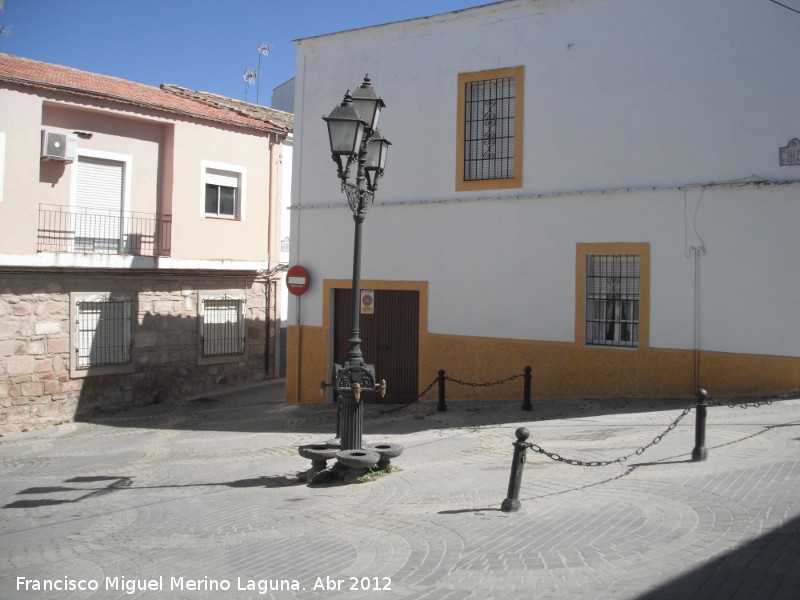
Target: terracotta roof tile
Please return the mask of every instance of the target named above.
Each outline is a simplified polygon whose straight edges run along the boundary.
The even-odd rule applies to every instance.
[[[247,128],[280,133],[292,132],[293,116],[287,113],[203,92],[191,92],[178,86],[168,85],[158,88],[113,77],[0,53],[0,80],[21,85],[61,91],[78,95],[100,98],[113,102],[163,111]],[[216,103],[202,98],[203,94],[220,100]]]
[[[161,89],[170,93],[215,107],[222,108],[233,111],[245,117],[257,119],[272,124],[281,130],[293,131],[293,114],[271,108],[245,102],[209,92],[193,91],[174,84],[161,84]]]

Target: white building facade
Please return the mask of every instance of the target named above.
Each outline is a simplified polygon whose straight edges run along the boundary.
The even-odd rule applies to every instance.
[[[532,366],[534,398],[691,397],[698,386],[716,396],[778,395],[800,385],[800,235],[800,167],[794,142],[800,131],[793,104],[797,89],[794,60],[800,50],[797,16],[772,3],[740,0],[510,0],[458,12],[299,40],[297,64],[291,263],[304,265],[312,275],[309,292],[290,301],[287,394],[290,402],[320,401],[319,384],[341,358],[341,317],[352,270],[352,219],[330,158],[326,129],[322,119],[367,73],[386,104],[379,128],[392,143],[385,175],[364,224],[362,287],[376,291],[374,314],[362,316],[362,329],[375,338],[366,358],[389,373],[414,380],[400,401],[408,401],[444,369],[448,375],[472,382],[495,381]],[[491,388],[452,388],[447,397],[514,398],[517,383]]]

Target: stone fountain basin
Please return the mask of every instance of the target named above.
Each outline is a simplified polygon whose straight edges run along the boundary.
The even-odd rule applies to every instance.
[[[325,462],[336,457],[338,450],[337,448],[333,448],[324,442],[317,443],[302,445],[298,447],[298,452],[301,457],[311,460],[313,462]]]
[[[379,442],[364,445],[364,449],[378,453],[380,458],[378,465],[382,467],[387,467],[390,463],[391,459],[398,457],[403,452],[404,448],[402,445],[385,442]]]
[[[366,449],[360,450],[352,449],[354,450],[343,450],[335,451],[335,455],[339,463],[351,468],[366,468],[378,463],[381,458],[380,453]]]

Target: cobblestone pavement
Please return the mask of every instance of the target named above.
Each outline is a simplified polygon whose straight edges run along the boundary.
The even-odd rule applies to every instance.
[[[310,464],[296,453],[299,445],[333,438],[336,417],[331,405],[286,406],[280,381],[174,405],[159,405],[0,438],[0,598],[7,600],[37,598],[121,598],[232,599],[245,598],[584,599],[797,599],[800,587],[800,399],[786,399],[757,407],[709,407],[706,462],[693,462],[695,411],[668,429],[687,405],[677,401],[534,402],[533,412],[521,412],[520,402],[449,403],[447,412],[437,412],[435,403],[416,403],[393,413],[380,406],[366,406],[365,441],[402,443],[405,452],[393,462],[400,469],[364,484],[309,486],[296,478]],[[528,426],[533,443],[568,460],[558,461],[529,449],[521,490],[521,511],[509,514],[498,510],[507,492],[515,429]],[[626,461],[605,466],[575,466],[568,461],[603,462],[631,454]],[[665,432],[659,443],[635,454]]]

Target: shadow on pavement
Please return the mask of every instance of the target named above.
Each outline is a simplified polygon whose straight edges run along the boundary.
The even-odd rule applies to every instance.
[[[66,486],[33,487],[22,490],[16,495],[34,495],[39,496],[51,494],[58,494],[62,497],[51,497],[17,500],[1,507],[5,509],[33,508],[37,507],[79,503],[88,499],[122,491],[148,490],[222,486],[233,488],[270,488],[285,487],[301,484],[296,478],[284,476],[263,476],[226,482],[196,483],[177,485],[166,485],[136,486],[132,478],[125,476],[92,476],[90,477],[76,477],[64,481],[65,484],[78,484],[85,483],[90,485],[82,487],[76,485]],[[98,485],[108,481],[108,485]]]
[[[283,381],[272,381],[245,389],[186,400],[84,416],[81,421],[112,427],[166,429],[202,431],[230,431],[252,433],[289,433],[304,432],[334,435],[336,428],[336,403],[286,405]],[[682,410],[692,403],[686,399],[603,399],[599,400],[547,400],[533,401],[533,411],[523,411],[521,401],[447,401],[446,411],[439,412],[437,402],[420,401],[405,405],[364,404],[364,434],[399,433],[412,433],[426,430],[495,425],[655,411]]]
[[[800,585],[800,517],[796,517],[760,536],[720,556],[702,563],[689,572],[641,596],[636,600],[690,600],[695,599],[752,598],[791,599],[797,598]]]

